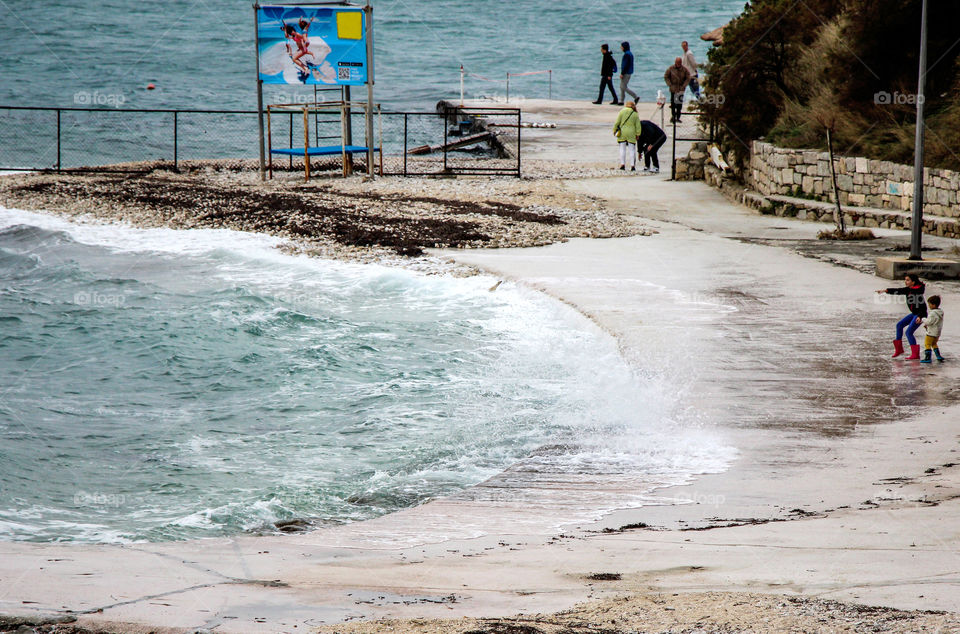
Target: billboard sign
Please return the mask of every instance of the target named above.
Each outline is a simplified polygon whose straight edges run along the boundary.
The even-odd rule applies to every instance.
[[[366,17],[362,8],[351,7],[271,6],[257,6],[257,39],[259,78],[265,84],[362,85],[372,78],[372,60],[367,60]]]

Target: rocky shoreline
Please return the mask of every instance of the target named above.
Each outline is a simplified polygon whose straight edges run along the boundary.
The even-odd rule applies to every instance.
[[[26,173],[0,177],[0,206],[55,213],[76,219],[127,223],[138,227],[219,228],[264,233],[287,240],[291,251],[344,260],[388,263],[405,262],[423,255],[428,248],[496,248],[540,246],[575,238],[609,238],[651,234],[649,230],[620,215],[608,212],[597,199],[569,193],[549,179],[390,177],[369,180],[361,176],[346,178],[318,178],[303,184],[296,169],[278,174],[274,180],[263,183],[251,161],[198,161],[182,164],[179,171],[171,171],[169,164],[128,164],[122,173]],[[550,171],[549,164],[537,166],[539,175]]]

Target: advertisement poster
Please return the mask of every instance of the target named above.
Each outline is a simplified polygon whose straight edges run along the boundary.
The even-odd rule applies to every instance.
[[[257,10],[258,28],[259,77],[264,84],[346,85],[362,85],[366,83],[372,60],[368,60],[364,11],[360,8],[332,7],[260,6]]]

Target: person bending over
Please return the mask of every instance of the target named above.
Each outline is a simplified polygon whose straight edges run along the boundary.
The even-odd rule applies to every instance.
[[[667,139],[665,132],[658,126],[651,121],[643,119],[640,123],[640,134],[637,140],[637,148],[644,158],[644,172],[659,173],[658,151],[663,146]]]

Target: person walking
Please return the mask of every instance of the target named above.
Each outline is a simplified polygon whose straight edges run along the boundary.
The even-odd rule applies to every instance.
[[[612,54],[609,49],[608,43],[601,46],[602,59],[601,74],[601,79],[598,99],[592,103],[597,104],[602,104],[605,90],[608,87],[612,95],[612,105],[619,105],[619,101],[612,81],[613,74],[617,72],[617,66]]]
[[[689,48],[688,41],[683,41],[681,45],[683,52],[683,66],[691,76],[691,78],[688,85],[694,97],[698,102],[701,98],[699,82],[698,81],[698,67],[693,53]]]
[[[661,128],[651,121],[643,119],[640,123],[640,133],[637,140],[637,148],[640,153],[643,154],[645,166],[643,172],[659,173],[658,151],[666,142],[667,136]]]
[[[639,98],[638,94],[629,89],[628,85],[634,71],[634,56],[630,49],[630,43],[625,41],[621,43],[621,48],[623,52],[620,71],[620,96],[621,100],[626,100],[628,93],[636,102]]]
[[[683,65],[683,61],[681,57],[677,57],[674,64],[667,69],[664,75],[665,81],[671,93],[671,123],[679,123],[681,119],[682,107],[686,89],[689,83],[691,78],[689,73]]]
[[[922,323],[925,329],[926,333],[924,345],[925,349],[923,358],[920,363],[932,363],[931,352],[935,353],[937,360],[941,362],[945,360],[942,356],[938,347],[938,343],[942,330],[944,315],[943,311],[940,307],[941,303],[941,298],[937,294],[928,298],[929,314],[926,319],[917,318],[917,321]]]
[[[613,132],[619,144],[620,154],[620,170],[624,170],[628,158],[630,159],[631,171],[636,171],[636,164],[637,152],[636,147],[640,124],[639,117],[635,109],[635,102],[627,101],[619,113],[614,125]]]
[[[928,316],[927,306],[924,300],[925,285],[916,273],[907,273],[904,278],[905,286],[897,288],[889,288],[875,291],[879,294],[885,294],[905,296],[910,313],[896,324],[896,337],[893,342],[895,350],[892,356],[897,357],[903,354],[904,350],[902,342],[902,337],[905,331],[911,350],[911,354],[907,359],[911,360],[920,358],[919,347],[913,334],[919,327],[922,320]]]

